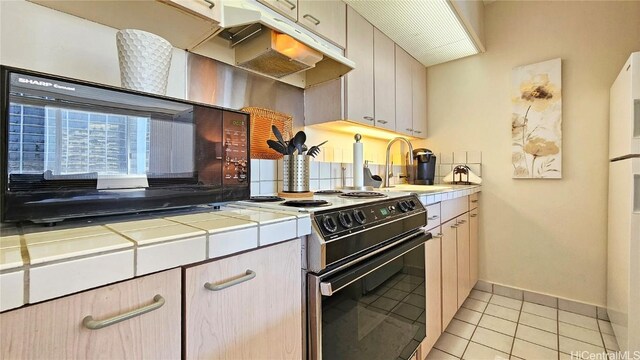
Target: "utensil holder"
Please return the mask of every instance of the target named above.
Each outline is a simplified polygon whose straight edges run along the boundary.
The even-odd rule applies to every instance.
[[[309,178],[310,156],[304,155],[285,155],[283,158],[283,192],[289,192],[296,193],[309,191]]]

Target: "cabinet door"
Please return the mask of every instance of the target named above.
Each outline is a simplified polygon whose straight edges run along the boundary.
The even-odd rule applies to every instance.
[[[346,48],[346,38],[345,34],[346,24],[346,6],[344,2],[332,0],[298,0],[298,21],[301,25],[333,42],[342,48]]]
[[[373,59],[374,65],[374,84],[375,126],[394,131],[396,127],[395,115],[395,43],[378,29],[374,29],[374,42],[373,40],[374,55]]]
[[[299,239],[275,245],[185,269],[185,339],[184,339],[186,359],[206,358],[211,359],[302,359],[302,320],[301,311],[302,297],[301,252]],[[223,288],[219,290],[209,290],[204,284],[215,285]],[[232,280],[247,280],[225,288]]]
[[[460,307],[467,297],[469,293],[469,263],[470,251],[469,220],[469,214],[465,213],[457,218],[456,236],[457,246],[458,292],[458,307]]]
[[[349,44],[346,50],[346,56],[356,63],[356,68],[346,75],[346,92],[347,118],[353,121],[364,123],[373,126],[374,124],[374,93],[373,70],[373,61],[374,52],[373,47],[374,41],[373,26],[352,8],[347,6],[347,43]]]
[[[81,359],[85,358],[118,359],[179,359],[181,355],[181,269],[174,269],[61,298],[0,314],[0,359]],[[154,310],[99,329],[92,330],[82,323],[88,315],[98,321],[106,320],[121,314],[143,309],[151,306]]]
[[[423,355],[428,354],[442,332],[442,310],[441,254],[441,247],[442,235],[440,235],[440,226],[431,231],[434,237],[430,240],[426,242],[425,249],[426,279],[426,302],[427,320],[426,337],[423,341],[421,346]]]
[[[280,14],[294,21],[298,20],[297,19],[297,14],[298,0],[257,0],[261,3],[265,5],[274,10]]]
[[[454,219],[447,222],[442,225],[441,251],[442,273],[442,329],[445,329],[455,314],[458,308],[457,285],[458,278],[457,273],[456,227],[456,220]]]
[[[194,14],[199,15],[204,17],[215,21],[219,23],[220,21],[220,10],[221,12],[220,0],[159,0],[183,9]]]
[[[405,51],[397,45],[395,47],[395,64],[396,86],[395,94],[396,102],[396,132],[412,136],[413,125],[412,122],[413,113],[412,104],[412,66],[413,58]]]
[[[469,217],[469,280],[468,291],[470,292],[473,287],[474,287],[478,280],[478,213],[478,209],[475,209],[470,212]]]
[[[427,121],[426,117],[427,113],[426,105],[427,101],[427,96],[426,92],[427,84],[427,71],[425,66],[418,61],[412,58],[412,117],[413,121],[412,122],[413,135],[417,137],[426,138],[427,134]]]

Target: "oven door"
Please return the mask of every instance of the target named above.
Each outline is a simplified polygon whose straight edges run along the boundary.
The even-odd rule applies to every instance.
[[[308,274],[309,295],[309,358],[316,360],[340,359],[359,360],[410,358],[426,335],[425,262],[424,242],[432,236],[420,230],[395,242],[391,245],[378,250],[378,254],[362,260],[355,260],[351,263],[321,275]]]

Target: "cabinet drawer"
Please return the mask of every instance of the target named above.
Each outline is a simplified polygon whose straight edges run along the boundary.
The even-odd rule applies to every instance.
[[[470,195],[469,196],[469,210],[474,209],[478,207],[479,199],[479,193],[475,193]]]
[[[440,203],[436,203],[438,204],[433,204],[426,207],[427,213],[427,224],[426,229],[429,230],[433,229],[435,227],[440,226],[441,222],[441,212]]]
[[[174,269],[46,302],[0,314],[0,358],[9,359],[75,359],[79,358],[126,359],[179,359],[181,354],[181,269]],[[96,329],[88,329],[96,325],[104,325],[104,321],[129,312],[131,318]],[[96,322],[89,322],[88,315]],[[140,314],[145,309],[150,311]]]
[[[469,209],[469,203],[468,196],[458,198],[441,202],[441,215],[442,221],[447,221],[456,217],[468,211]]]

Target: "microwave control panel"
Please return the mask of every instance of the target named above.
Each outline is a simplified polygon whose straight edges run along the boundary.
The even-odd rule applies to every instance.
[[[247,167],[249,150],[248,145],[248,129],[249,115],[225,111],[223,114],[223,154],[223,184],[228,185],[247,183],[248,179]]]

